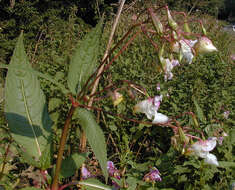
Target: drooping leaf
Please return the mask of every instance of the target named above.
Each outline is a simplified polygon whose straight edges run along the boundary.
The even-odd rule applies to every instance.
[[[61,173],[62,177],[67,178],[65,177],[69,177],[73,175],[74,175],[75,171],[80,168],[85,161],[86,157],[86,155],[85,154],[81,154],[75,153],[73,154],[69,157],[64,160],[63,160],[61,169]]]
[[[25,68],[25,70],[18,70],[9,68],[6,79],[5,90],[5,112],[7,120],[12,136],[16,142],[20,145],[21,149],[23,153],[31,158],[28,159],[38,162],[42,153],[46,148],[49,143],[50,145],[51,137],[50,139],[52,122],[49,116],[46,105],[45,98],[43,92],[40,88],[40,84],[36,76],[31,72],[28,71],[32,69],[24,49],[23,40],[23,34],[21,34],[18,40],[12,57],[9,65],[14,67],[18,67]]]
[[[79,92],[82,88],[88,79],[94,71],[96,67],[98,58],[99,48],[99,43],[101,35],[102,24],[102,20],[101,20],[94,29],[87,34],[81,42],[80,41],[78,45],[76,48],[74,55],[72,56],[68,74],[68,86],[72,93],[75,94]]]
[[[75,114],[79,120],[79,124],[80,124],[85,133],[89,143],[95,155],[99,162],[104,175],[107,182],[108,175],[107,168],[107,150],[106,146],[105,139],[103,132],[99,126],[95,121],[93,113],[85,109],[77,109]]]
[[[81,185],[87,190],[99,190],[97,189],[102,190],[112,190],[112,187],[106,185],[102,183],[96,179],[86,179],[88,180],[80,181],[79,184]]]

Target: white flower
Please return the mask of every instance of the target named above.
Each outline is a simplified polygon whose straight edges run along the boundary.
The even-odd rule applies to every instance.
[[[179,53],[181,52],[183,56],[184,60],[185,58],[186,60],[190,65],[192,63],[194,56],[192,52],[193,45],[194,46],[197,42],[199,40],[191,40],[184,39],[180,40],[180,41],[173,44],[172,49],[174,52]]]
[[[210,137],[212,138],[208,138],[208,140],[202,141],[198,141],[191,146],[190,149],[193,153],[194,154],[199,157],[204,158],[206,163],[218,166],[219,164],[215,155],[208,153],[211,151],[216,147],[216,143],[217,139],[216,137]]]
[[[160,104],[162,100],[162,95],[160,96],[155,96],[154,98],[150,98],[146,100],[144,100],[136,104],[134,108],[134,112],[140,112],[146,114],[147,118],[149,119],[153,119],[153,123],[165,123],[169,120],[168,117],[163,114],[157,112],[160,106]]]
[[[165,81],[170,80],[173,78],[173,73],[171,72],[174,67],[178,65],[179,65],[179,61],[178,60],[174,60],[174,59],[170,61],[169,59],[165,59],[164,72],[165,73],[164,78]]]

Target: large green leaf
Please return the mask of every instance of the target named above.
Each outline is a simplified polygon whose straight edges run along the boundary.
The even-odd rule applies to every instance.
[[[52,123],[47,110],[45,99],[43,92],[40,88],[40,84],[37,78],[33,73],[28,71],[31,67],[24,49],[23,40],[23,34],[21,34],[17,42],[13,55],[11,59],[10,66],[19,67],[25,68],[25,70],[18,70],[9,68],[6,79],[5,90],[5,112],[9,127],[13,138],[21,147],[22,152],[23,152],[32,159],[38,162],[40,157],[44,151],[51,140],[50,136]]]
[[[75,114],[79,120],[79,124],[80,124],[85,133],[89,143],[95,155],[99,162],[104,175],[107,181],[108,176],[107,167],[107,151],[106,147],[105,138],[103,132],[99,126],[95,121],[93,113],[85,109],[79,108],[81,109],[77,109]]]
[[[79,92],[86,82],[91,75],[94,71],[96,67],[98,58],[99,50],[99,43],[101,35],[102,27],[102,20],[101,20],[94,29],[87,34],[81,42],[80,41],[78,45],[76,48],[74,55],[72,56],[68,74],[68,86],[72,93],[75,94]]]

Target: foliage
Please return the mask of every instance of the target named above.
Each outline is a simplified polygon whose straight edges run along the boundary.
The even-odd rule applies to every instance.
[[[104,182],[96,159],[98,160],[104,175],[107,179],[106,163],[108,154],[109,160],[113,160],[118,168],[108,183],[110,185],[115,183],[122,188],[129,189],[227,189],[234,180],[234,138],[235,132],[233,128],[234,122],[234,87],[233,83],[234,65],[229,58],[232,52],[230,42],[232,38],[220,31],[220,25],[216,25],[215,19],[200,14],[199,17],[204,17],[203,22],[209,34],[208,35],[220,52],[200,56],[191,64],[182,63],[173,70],[174,78],[166,82],[163,76],[159,71],[159,62],[156,51],[150,44],[149,39],[144,36],[137,37],[118,59],[113,62],[109,70],[103,75],[98,89],[100,93],[96,98],[93,109],[97,111],[89,111],[84,108],[76,108],[75,117],[71,122],[71,127],[64,153],[65,159],[62,163],[62,170],[61,183],[75,185],[80,184],[86,189],[111,189],[100,182]],[[1,122],[0,135],[0,169],[5,168],[1,175],[0,188],[10,189],[14,188],[37,189],[26,187],[31,185],[45,189],[51,183],[52,169],[55,165],[55,160],[53,156],[57,156],[62,129],[71,103],[75,106],[82,104],[86,105],[87,96],[77,102],[63,93],[59,87],[44,78],[39,78],[41,84],[30,88],[30,83],[34,80],[29,80],[28,92],[45,94],[50,116],[54,123],[52,127],[52,135],[53,139],[52,148],[47,147],[38,166],[30,169],[31,162],[27,161],[28,165],[21,162],[26,161],[22,155],[17,152],[20,148],[12,138],[5,122]],[[26,48],[29,57],[28,61],[22,47],[22,41],[19,41],[21,48],[14,50],[24,55],[15,60],[15,52],[9,65],[7,77],[13,72],[29,75],[36,80],[38,76],[31,67],[21,71],[17,70],[12,63],[17,62],[32,65],[34,69],[50,75],[66,89],[69,70],[69,62],[73,59],[72,55],[76,48],[77,42],[86,44],[82,39],[91,28],[76,16],[76,9],[72,9],[68,21],[63,20],[58,16],[66,9],[62,8],[55,17],[50,15],[48,19],[49,26],[43,26],[39,33],[38,41],[30,44],[30,32],[35,33],[31,28],[26,33]],[[217,146],[213,152],[218,158],[220,167],[206,165],[202,159],[185,155],[183,146],[173,144],[177,138],[171,128],[139,122],[134,122],[126,119],[135,119],[139,121],[147,121],[141,114],[132,114],[132,109],[138,100],[142,100],[144,96],[135,89],[131,89],[126,81],[135,81],[131,83],[150,96],[162,93],[163,99],[159,111],[176,120],[180,126],[193,127],[195,135],[199,137],[198,131],[205,133],[205,138],[214,136],[222,130],[229,135],[224,138],[223,144]],[[118,42],[133,22],[132,17],[138,11],[140,7],[130,7],[122,16],[114,38],[114,45]],[[162,181],[153,183],[143,180],[144,176],[153,166],[157,167],[161,174]],[[77,172],[83,163],[87,165],[93,176],[99,179],[90,179],[74,183],[79,177]],[[81,131],[85,131],[89,144],[88,150],[95,154],[78,154],[80,143]],[[111,92],[117,90],[124,95],[124,101],[114,107],[110,99],[110,92],[104,91],[107,86]],[[99,52],[103,52],[110,32],[111,22],[108,22],[105,27],[101,41],[102,45]],[[196,32],[200,33],[201,28],[196,24],[190,23],[190,27]],[[10,80],[18,79],[14,84],[24,79],[25,75],[21,76],[13,75]],[[44,95],[42,101],[34,100],[37,104],[33,109],[40,108],[41,104],[45,105]],[[5,101],[6,107],[10,102],[6,102],[7,98],[17,95],[16,87],[14,92],[9,93]],[[119,52],[120,46],[110,55],[110,60]],[[158,44],[162,44],[160,38],[153,36],[153,40]],[[226,120],[224,112],[229,110],[230,114]],[[5,35],[5,42],[10,44],[10,40]],[[160,83],[161,91],[157,90],[157,83]],[[4,55],[3,62],[7,62],[8,57]],[[35,117],[40,117],[43,113],[39,112]],[[117,173],[121,179],[114,178]],[[13,159],[4,159],[5,155]],[[7,93],[9,85],[5,86]],[[12,97],[12,101],[19,100]],[[130,93],[134,99],[129,98]],[[88,78],[91,73],[86,73]],[[143,15],[142,20],[147,19]],[[48,170],[49,174],[43,172]],[[40,185],[37,179],[41,180]],[[0,51],[5,51],[3,47]],[[24,180],[27,175],[27,181]],[[107,140],[106,144],[104,136]]]

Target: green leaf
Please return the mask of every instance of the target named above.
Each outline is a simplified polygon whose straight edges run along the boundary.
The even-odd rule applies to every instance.
[[[51,161],[52,155],[51,144],[48,144],[47,146],[42,153],[42,156],[40,158],[40,167],[42,170],[46,170],[47,169],[51,166],[51,163],[52,159]]]
[[[196,108],[196,114],[200,120],[201,122],[205,122],[206,121],[205,118],[203,111],[199,105],[196,99],[194,98],[193,97],[193,101]]]
[[[112,190],[112,188],[111,187],[106,185],[102,183],[96,179],[86,179],[88,180],[81,181],[78,183],[86,188],[84,189],[91,190],[95,190],[99,189],[106,190]]]
[[[97,64],[99,52],[100,48],[99,47],[100,40],[102,28],[102,20],[101,20],[94,29],[85,36],[84,38],[78,45],[73,56],[72,56],[68,74],[68,86],[72,93],[75,94],[79,92],[85,84],[88,79],[95,70]]]
[[[85,109],[77,109],[75,114],[79,120],[79,124],[80,124],[85,133],[89,143],[95,155],[99,162],[104,175],[107,182],[108,177],[107,166],[107,151],[106,147],[105,138],[103,132],[99,126],[95,121],[93,113]]]
[[[21,34],[16,45],[14,52],[9,65],[11,66],[25,68],[25,70],[17,70],[9,68],[6,79],[5,90],[5,112],[8,124],[13,138],[21,147],[22,152],[31,158],[27,158],[34,161],[39,162],[42,152],[46,149],[48,144],[50,144],[51,140],[50,136],[51,132],[52,121],[49,117],[45,100],[45,97],[42,90],[40,88],[40,84],[36,76],[27,70],[32,69],[24,49],[23,40],[23,34]]]
[[[85,154],[81,154],[75,153],[73,154],[69,157],[64,160],[63,159],[61,170],[61,174],[63,178],[64,176],[64,178],[72,176],[76,171],[76,170],[80,168],[85,161],[86,157],[86,155]]]
[[[219,167],[226,168],[235,168],[235,162],[219,161]]]
[[[44,74],[35,70],[34,70],[30,67],[24,67],[24,65],[16,65],[12,64],[8,65],[4,64],[0,64],[0,68],[9,69],[15,69],[17,73],[18,70],[19,72],[26,71],[31,73],[34,74],[34,75],[49,81],[54,84],[59,88],[61,89],[61,92],[67,95],[69,92],[70,91],[66,89],[63,84],[59,83],[57,80],[53,79],[50,75],[46,74]]]

